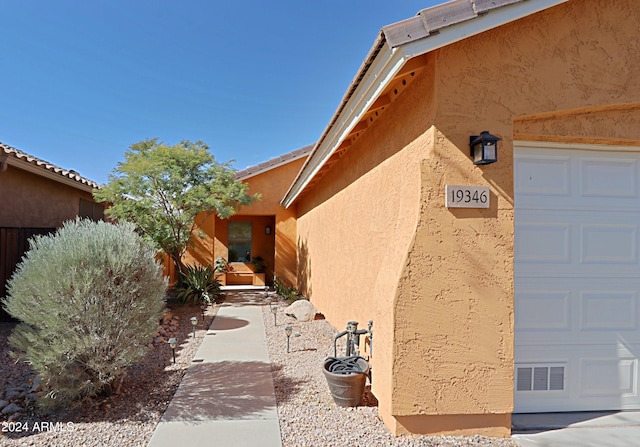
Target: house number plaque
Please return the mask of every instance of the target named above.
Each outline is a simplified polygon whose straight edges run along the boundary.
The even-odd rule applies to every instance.
[[[451,185],[445,185],[445,204],[447,208],[489,208],[490,202],[490,192],[488,186]]]

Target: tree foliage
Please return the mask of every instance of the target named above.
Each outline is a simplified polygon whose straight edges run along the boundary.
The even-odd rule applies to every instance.
[[[127,367],[140,359],[146,351],[147,344],[156,330],[165,305],[166,281],[162,274],[162,267],[155,262],[155,250],[134,231],[135,227],[129,223],[113,224],[80,219],[67,222],[53,235],[35,236],[28,251],[9,282],[5,307],[8,313],[21,321],[9,338],[10,344],[21,351],[19,355],[29,362],[42,380],[46,395],[42,403],[66,404],[82,400],[110,390],[117,379],[122,377]]]
[[[166,253],[174,262],[179,273],[184,271],[182,257],[189,246],[196,224],[196,216],[204,212],[213,212],[223,219],[232,216],[241,205],[249,205],[257,196],[248,195],[248,185],[235,180],[235,172],[228,163],[217,163],[204,142],[183,141],[173,147],[154,139],[133,144],[125,155],[125,161],[120,163],[109,177],[108,184],[93,194],[97,201],[111,203],[106,213],[109,217],[133,222],[143,234],[155,244],[156,248]]]

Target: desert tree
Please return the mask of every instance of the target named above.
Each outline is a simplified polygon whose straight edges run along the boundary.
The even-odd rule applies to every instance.
[[[240,206],[252,203],[259,196],[249,196],[248,185],[235,179],[235,171],[230,164],[217,162],[205,143],[184,141],[172,146],[163,143],[157,139],[150,139],[133,144],[125,154],[125,161],[119,163],[109,176],[107,185],[95,191],[94,196],[97,201],[109,204],[106,214],[113,219],[133,222],[141,233],[155,244],[157,249],[167,254],[172,259],[179,275],[184,272],[182,257],[189,247],[196,230],[196,217],[203,213],[215,213],[221,218],[227,218],[235,214]]]

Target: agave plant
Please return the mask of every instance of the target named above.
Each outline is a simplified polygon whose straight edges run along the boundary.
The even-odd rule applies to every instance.
[[[208,265],[205,267],[193,265],[187,265],[183,274],[180,282],[176,288],[176,298],[183,303],[187,303],[191,299],[195,305],[203,302],[209,304],[215,301],[215,297],[220,294],[220,282],[214,277],[215,273],[215,269]]]

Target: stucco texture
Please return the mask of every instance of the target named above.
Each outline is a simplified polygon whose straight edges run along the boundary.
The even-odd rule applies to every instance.
[[[315,185],[298,200],[298,245],[303,247],[306,261],[299,275],[315,305],[336,328],[342,329],[348,320],[374,320],[373,391],[380,401],[380,414],[394,434],[405,432],[452,434],[478,433],[508,437],[513,403],[514,310],[513,291],[513,147],[515,138],[638,145],[637,117],[640,98],[640,47],[636,30],[640,9],[634,0],[616,2],[615,8],[606,0],[574,0],[429,53],[426,69]],[[446,209],[443,190],[448,183],[489,186],[491,192],[489,209]],[[473,166],[469,156],[469,137],[485,129],[501,137],[498,164]]]
[[[93,202],[93,198],[91,194],[9,165],[4,172],[0,172],[0,194],[2,202],[0,209],[0,227],[56,228],[61,226],[64,221],[75,218],[79,214],[81,198]]]

